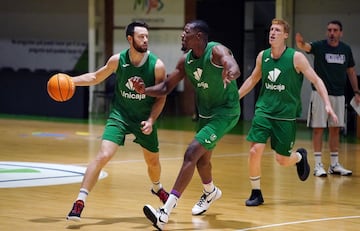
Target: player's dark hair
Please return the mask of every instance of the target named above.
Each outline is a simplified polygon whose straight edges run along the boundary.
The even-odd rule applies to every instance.
[[[189,23],[193,26],[193,30],[194,29],[205,34],[207,36],[209,35],[210,31],[208,24],[206,22],[202,20],[194,20]]]
[[[328,21],[328,26],[330,24],[334,24],[339,26],[341,32],[343,29],[342,23],[338,20],[333,20],[329,22]]]
[[[148,23],[147,25],[145,22],[141,21],[135,21],[131,23],[126,27],[126,38],[128,35],[133,36],[134,34],[134,28],[137,27],[143,27],[147,29],[149,29]]]

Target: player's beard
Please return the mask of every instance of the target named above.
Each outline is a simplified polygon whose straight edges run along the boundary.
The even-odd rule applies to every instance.
[[[134,48],[137,52],[142,53],[148,52],[147,51],[147,46],[143,47],[137,44],[136,43],[134,40],[133,45]]]
[[[186,52],[189,50],[185,44],[186,43],[182,42],[181,51]]]
[[[185,51],[183,52],[187,51],[187,48],[183,45],[182,44],[181,51]]]

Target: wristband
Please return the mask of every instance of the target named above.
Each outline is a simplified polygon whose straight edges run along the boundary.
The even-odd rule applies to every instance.
[[[353,94],[356,94],[360,95],[360,91],[358,90],[353,92],[355,93]]]

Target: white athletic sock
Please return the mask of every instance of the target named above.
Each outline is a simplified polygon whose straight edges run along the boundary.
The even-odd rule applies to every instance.
[[[320,152],[314,152],[314,155],[315,165],[321,164],[322,162],[322,153]]]
[[[331,165],[334,166],[339,162],[338,157],[338,152],[330,152],[330,155]]]
[[[85,188],[81,188],[77,198],[77,200],[81,200],[85,203],[87,197],[89,193],[90,192],[86,189]]]
[[[295,152],[295,154],[297,157],[297,162],[295,163],[299,163],[302,159],[302,156],[299,152]]]
[[[259,189],[260,191],[260,181],[261,177],[259,176],[251,177],[251,176],[249,177],[252,189]]]
[[[213,181],[211,181],[211,182],[207,184],[203,184],[204,190],[205,192],[210,193],[214,191],[215,187]]]
[[[176,205],[178,200],[178,196],[177,198],[174,194],[170,194],[167,201],[166,202],[163,207],[169,216],[172,210]]]
[[[162,187],[162,183],[161,185],[160,181],[156,182],[153,182],[152,188],[155,193],[157,193]]]

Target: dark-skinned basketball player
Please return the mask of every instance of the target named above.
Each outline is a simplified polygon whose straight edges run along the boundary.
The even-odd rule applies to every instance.
[[[175,86],[186,76],[192,84],[196,93],[196,103],[199,112],[198,129],[196,135],[189,145],[185,152],[182,166],[172,189],[168,201],[159,209],[155,209],[150,205],[145,205],[143,209],[146,216],[158,230],[162,230],[164,226],[168,221],[169,216],[174,207],[191,180],[196,167],[201,179],[203,186],[203,192],[199,200],[192,209],[192,215],[199,215],[207,211],[212,203],[221,197],[222,193],[220,189],[214,185],[211,168],[211,156],[216,145],[224,135],[232,129],[237,124],[240,114],[240,108],[238,96],[236,80],[240,75],[240,69],[230,50],[220,43],[208,41],[209,27],[204,21],[196,20],[185,25],[182,35],[182,49],[187,53],[179,59],[175,69],[168,77],[165,81],[152,87],[146,87],[142,79],[136,77],[133,79],[135,88],[138,92],[153,96],[160,96],[170,93]]]

